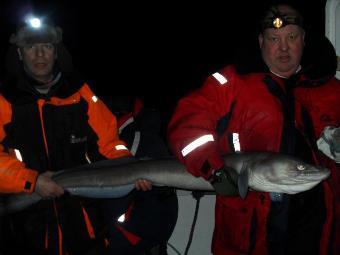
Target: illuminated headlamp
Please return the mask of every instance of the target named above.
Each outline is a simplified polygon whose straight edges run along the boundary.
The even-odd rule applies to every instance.
[[[272,28],[279,29],[288,25],[293,24],[291,25],[296,25],[302,27],[303,27],[303,23],[302,20],[296,17],[289,17],[275,16],[270,18],[265,22],[264,22],[262,27],[263,29]]]
[[[264,30],[268,28],[272,28],[279,29],[288,25],[295,25],[299,26],[303,28],[303,22],[302,17],[291,14],[282,13],[280,12],[276,9],[272,9],[271,11],[271,15],[266,17],[262,22],[262,30]]]
[[[41,19],[36,17],[31,17],[33,18],[29,18],[26,22],[27,24],[33,28],[37,29],[41,28],[42,23]]]
[[[36,17],[31,16],[25,19],[25,24],[18,29],[16,33],[11,35],[10,39],[10,43],[17,45],[19,47],[24,47],[24,46],[36,43],[51,43],[56,44],[62,41],[62,31],[60,27],[55,26],[43,19]]]
[[[283,20],[281,18],[277,17],[273,20],[273,26],[278,29],[279,28],[281,28],[283,24]]]

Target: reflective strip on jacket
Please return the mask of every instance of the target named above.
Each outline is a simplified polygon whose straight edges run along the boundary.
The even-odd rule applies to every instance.
[[[220,155],[237,151],[273,151],[278,152],[284,143],[283,134],[283,124],[284,118],[281,103],[272,87],[265,83],[265,79],[271,80],[282,88],[274,88],[283,90],[283,85],[280,79],[271,74],[257,73],[242,75],[237,74],[233,66],[229,66],[210,76],[202,87],[179,101],[176,109],[168,127],[168,137],[172,151],[193,175],[208,179],[213,170],[221,167],[223,163]],[[215,219],[215,227],[212,248],[214,254],[222,255],[229,254],[267,254],[267,248],[266,239],[267,235],[266,220],[268,216],[271,202],[268,194],[259,192],[249,192],[246,198],[217,196]],[[318,136],[324,127],[331,124],[339,126],[340,115],[339,84],[331,80],[325,86],[319,89],[324,92],[326,103],[316,101],[310,94],[307,98],[304,91],[310,88],[298,88],[295,92],[295,104],[296,128],[300,130],[304,129],[302,117],[302,108],[306,109],[309,114],[313,110],[311,118],[315,128],[314,135]],[[333,196],[328,182],[323,183],[327,213],[320,245],[320,254],[326,254],[331,229],[333,205]],[[256,217],[255,241],[251,239],[252,217]],[[318,92],[309,92],[316,97]],[[324,113],[329,118],[321,117]],[[331,104],[332,108],[325,108]]]
[[[35,181],[38,173],[48,171],[57,171],[104,159],[131,156],[124,142],[119,139],[116,118],[91,90],[87,84],[80,82],[74,85],[73,79],[64,78],[57,86],[55,93],[50,96],[41,95],[31,90],[26,81],[19,78],[18,82],[2,89],[2,94],[0,98],[0,159],[0,192],[9,193],[25,191],[30,192],[34,190]],[[44,213],[50,215],[49,221],[44,222],[46,215],[34,220],[39,220],[39,224],[46,224],[45,231],[37,232],[37,240],[30,237],[32,241],[40,241],[38,250],[44,247],[51,254],[79,254],[79,250],[85,249],[97,237],[103,241],[101,220],[90,199],[82,199],[69,196],[55,200],[42,200],[25,211],[13,216],[14,221],[19,222],[25,217],[29,219]],[[65,249],[64,240],[72,240]],[[78,214],[78,218],[71,216]]]

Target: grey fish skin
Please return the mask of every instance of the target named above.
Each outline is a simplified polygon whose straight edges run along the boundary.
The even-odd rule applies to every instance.
[[[84,170],[66,171],[53,177],[54,180],[72,194],[78,193],[77,188],[87,188],[89,189],[117,187],[131,184],[140,179],[145,179],[149,181],[154,185],[159,186],[168,186],[188,190],[201,190],[212,191],[213,189],[210,183],[200,177],[197,178],[187,172],[185,166],[173,158],[171,159],[148,160],[142,161],[138,161],[120,165],[111,165],[115,163],[115,160],[106,160],[101,168]],[[97,197],[94,193],[91,197]],[[121,194],[116,197],[124,196]],[[102,195],[97,196],[102,198]],[[115,196],[117,194],[111,194]]]
[[[248,183],[249,188],[256,191],[284,193],[289,194],[294,194],[309,190],[330,176],[330,171],[325,167],[308,164],[294,157],[285,154],[265,152],[260,152],[256,153],[250,153],[230,154],[224,158],[226,166],[233,167],[241,176],[239,182],[240,191],[245,188]],[[246,180],[242,180],[242,176],[248,177]]]
[[[53,178],[56,182],[71,194],[74,195],[97,198],[112,198],[123,197],[133,190],[135,181],[141,179],[145,179],[151,181],[153,185],[174,187],[178,189],[190,190],[213,191],[213,188],[210,183],[201,177],[196,177],[187,172],[186,167],[175,159],[161,159],[157,160],[138,161],[117,165],[115,160],[107,160],[100,163],[100,166],[92,167],[89,165],[75,169],[61,171],[56,173]],[[282,193],[293,194],[311,189],[313,187],[329,176],[330,171],[322,167],[307,164],[295,158],[281,154],[269,153],[240,153],[230,154],[224,157],[225,164],[235,169],[241,176],[239,182],[240,190],[244,195],[249,188],[256,191],[271,192],[278,192]],[[6,208],[0,207],[0,214],[6,212],[17,211],[37,202],[41,199],[36,193],[30,194],[9,195]]]

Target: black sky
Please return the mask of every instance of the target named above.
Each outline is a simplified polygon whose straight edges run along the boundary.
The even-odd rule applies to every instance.
[[[132,93],[141,94],[161,108],[171,108],[177,99],[193,88],[200,86],[206,76],[213,71],[233,61],[241,46],[247,48],[257,46],[255,31],[259,16],[268,4],[278,2],[273,0],[255,1],[198,1],[191,3],[187,1],[159,1],[155,3],[144,1],[84,1],[66,0],[50,1],[46,0],[40,1],[17,0],[5,1],[0,2],[1,51],[1,59],[3,60],[8,44],[8,38],[20,18],[30,10],[49,16],[59,25],[63,28],[65,44],[71,53],[76,67],[93,85],[99,94]],[[312,32],[324,34],[324,9],[326,0],[296,0],[291,2],[301,10],[305,16]],[[1,64],[0,80],[3,76],[4,70]]]

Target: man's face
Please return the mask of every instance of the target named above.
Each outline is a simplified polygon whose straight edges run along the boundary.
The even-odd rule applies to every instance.
[[[26,72],[35,79],[41,82],[45,83],[50,81],[53,77],[53,68],[56,57],[56,54],[54,45],[50,43],[37,43],[25,46],[17,50],[18,51],[20,58],[23,62],[24,67]]]
[[[288,25],[279,29],[271,28],[265,29],[263,33],[259,35],[259,43],[261,50],[263,59],[266,64],[270,70],[276,74],[286,77],[288,77],[295,73],[299,66],[303,51],[304,45],[304,30],[300,27],[296,25]]]

